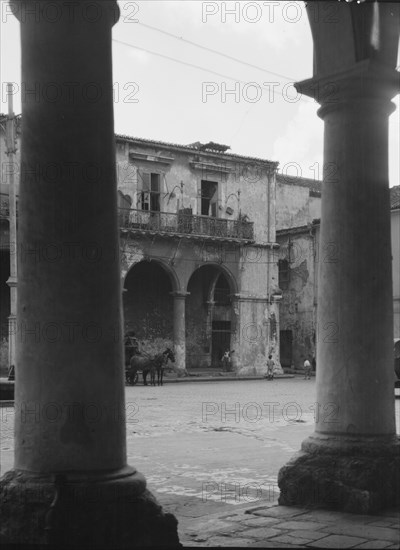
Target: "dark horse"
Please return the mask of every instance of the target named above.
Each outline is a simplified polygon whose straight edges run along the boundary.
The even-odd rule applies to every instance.
[[[144,385],[147,385],[147,377],[150,372],[150,384],[156,386],[155,377],[157,371],[157,381],[158,385],[163,385],[163,377],[164,369],[169,360],[175,363],[175,356],[170,348],[166,348],[165,351],[153,357],[141,355],[133,355],[130,359],[130,367],[127,376],[134,380],[136,379],[138,370],[142,370],[142,373]]]

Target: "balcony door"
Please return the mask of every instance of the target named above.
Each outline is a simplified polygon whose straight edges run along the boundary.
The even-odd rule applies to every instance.
[[[152,173],[142,172],[141,175],[140,182],[142,187],[140,195],[140,201],[141,209],[145,211],[160,212],[161,208],[161,204],[160,195],[161,197],[160,174],[158,173]]]
[[[201,180],[201,215],[208,216],[217,217],[218,213],[218,182],[216,182],[205,180]]]

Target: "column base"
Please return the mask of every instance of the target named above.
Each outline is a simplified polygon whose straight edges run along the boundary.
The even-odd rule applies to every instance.
[[[164,513],[155,498],[146,488],[145,477],[128,466],[115,472],[83,473],[70,473],[50,475],[14,470],[7,472],[0,481],[0,544],[49,544],[56,547],[81,548],[128,548],[152,546],[163,547],[180,547],[177,531],[177,521],[172,514]]]
[[[358,438],[349,436],[327,436],[315,434],[303,442],[301,451],[279,470],[278,482],[281,492],[279,499],[279,505],[296,505],[339,510],[354,513],[368,514],[400,504],[400,440],[397,436],[383,438],[379,437]]]

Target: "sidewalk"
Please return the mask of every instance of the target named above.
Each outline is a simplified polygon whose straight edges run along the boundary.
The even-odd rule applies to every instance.
[[[175,382],[206,382],[227,381],[250,380],[264,380],[266,376],[258,374],[237,376],[234,372],[225,372],[215,368],[214,369],[208,368],[193,368],[188,371],[190,375],[182,377],[178,377],[175,372],[164,372],[164,383]],[[292,378],[296,376],[292,374],[283,374],[279,375],[275,375],[273,379]]]
[[[271,548],[317,548],[398,549],[400,544],[400,509],[394,509],[372,515],[360,515],[324,510],[309,510],[298,507],[279,506],[275,503],[256,507],[254,503],[234,511],[214,514],[197,518],[179,518],[180,540],[184,547],[248,547]]]

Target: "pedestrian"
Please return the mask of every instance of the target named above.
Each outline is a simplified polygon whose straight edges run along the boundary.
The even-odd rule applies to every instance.
[[[311,373],[311,364],[307,357],[304,362],[304,372],[305,374],[304,379],[310,379]]]
[[[229,349],[226,349],[221,359],[222,364],[223,366],[223,370],[227,372],[230,372],[231,370],[231,356],[234,352],[234,350],[230,351]]]
[[[267,364],[267,372],[266,376],[267,380],[273,380],[274,376],[274,362],[272,358],[272,357],[271,353],[268,357]]]

